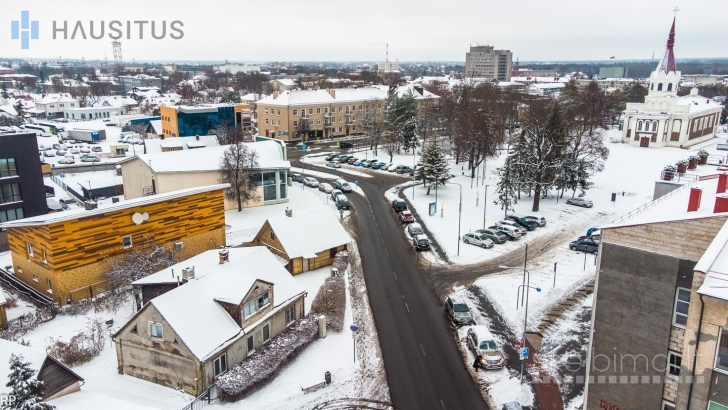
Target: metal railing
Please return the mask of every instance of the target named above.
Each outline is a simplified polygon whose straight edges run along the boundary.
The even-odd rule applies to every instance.
[[[699,180],[699,176],[695,174],[691,174],[681,173],[670,171],[662,171],[660,175],[660,180],[666,181],[683,182],[693,182]]]
[[[18,279],[12,274],[0,268],[0,284],[14,290],[16,292],[25,296],[34,302],[38,306],[47,306],[51,305],[55,302],[49,297],[36,290]]]
[[[194,400],[181,410],[199,410],[205,407],[211,403],[211,402],[216,400],[218,396],[218,392],[215,384],[213,384],[205,391],[201,395],[197,396]]]
[[[697,181],[690,181],[672,191],[655,200],[649,202],[624,215],[617,219],[611,222],[610,221],[610,225],[621,223],[635,216],[640,214],[650,208],[669,198],[670,198],[694,185]]]

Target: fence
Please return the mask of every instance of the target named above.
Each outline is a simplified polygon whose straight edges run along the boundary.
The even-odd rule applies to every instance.
[[[204,392],[200,395],[196,397],[193,401],[183,408],[182,410],[199,410],[205,407],[213,401],[217,400],[218,394],[217,389],[215,383]]]
[[[52,305],[54,303],[52,299],[46,296],[19,280],[12,274],[0,268],[0,284],[10,289],[12,289],[20,295],[22,295],[39,307],[48,306]]]
[[[83,203],[83,202],[87,201],[87,198],[77,192],[68,186],[59,176],[53,175],[52,174],[51,179],[51,180],[60,186],[68,193]]]

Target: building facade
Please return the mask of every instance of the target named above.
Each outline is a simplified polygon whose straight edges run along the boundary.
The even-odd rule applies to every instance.
[[[46,198],[41,167],[41,162],[38,155],[38,144],[35,132],[26,134],[0,134],[0,223],[46,214],[47,210]]]
[[[184,190],[114,203],[92,210],[79,209],[3,223],[0,227],[7,229],[10,249],[15,277],[62,305],[75,300],[83,299],[107,290],[103,276],[110,268],[109,261],[121,257],[139,247],[150,245],[160,245],[178,252],[180,258],[187,258],[209,249],[213,249],[225,243],[225,229],[223,191],[228,185],[224,184]]]
[[[247,130],[252,126],[250,104],[208,104],[197,106],[160,106],[160,113],[163,136],[168,137],[207,135],[210,130],[216,130],[222,122],[226,122],[230,128],[239,127]]]
[[[61,109],[61,116],[72,121],[79,121],[99,119],[108,119],[117,116],[123,115],[127,113],[127,107],[125,106],[118,107],[110,106],[103,106],[101,107],[66,108]]]
[[[480,45],[470,46],[470,51],[466,53],[465,74],[466,77],[480,77],[489,78],[500,81],[510,81],[512,69],[512,52],[509,50],[495,50],[493,46]]]
[[[257,110],[258,134],[288,142],[304,141],[337,137],[363,133],[362,120],[367,112],[382,114],[389,89],[389,86],[371,86],[371,87],[318,90],[293,90],[275,93],[256,102]],[[423,86],[410,84],[393,89],[399,96],[410,92],[416,100],[421,114],[429,107],[439,107],[439,96],[424,90]],[[305,127],[300,126],[303,121],[308,122]]]
[[[692,89],[689,96],[677,96],[678,86],[681,79],[681,72],[677,71],[673,49],[675,41],[675,22],[673,21],[667,43],[665,54],[655,70],[650,74],[648,93],[644,103],[628,103],[624,112],[624,123],[622,131],[622,139],[633,146],[646,147],[686,147],[714,138],[719,123],[722,106],[717,102],[698,95],[697,88]]]
[[[119,76],[118,79],[121,85],[124,92],[131,90],[136,87],[155,87],[162,88],[162,79],[160,78],[147,75],[143,74],[138,74],[131,76]]]

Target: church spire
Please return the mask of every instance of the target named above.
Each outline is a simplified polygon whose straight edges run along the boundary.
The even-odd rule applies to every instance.
[[[658,72],[661,71],[667,74],[671,72],[677,72],[676,67],[673,49],[675,41],[675,19],[674,19],[671,27],[666,46],[666,50],[664,55],[658,67]]]

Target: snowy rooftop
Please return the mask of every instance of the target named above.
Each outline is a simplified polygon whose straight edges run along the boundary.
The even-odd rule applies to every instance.
[[[646,204],[602,228],[611,228],[663,222],[685,220],[709,217],[714,215],[714,207],[717,195],[726,195],[717,193],[718,178],[717,174],[702,176],[703,180],[684,182],[680,187],[664,196],[650,202]],[[701,201],[698,210],[691,212],[687,211],[691,188],[698,188],[702,190]]]
[[[138,206],[142,206],[184,197],[201,193],[224,189],[230,186],[228,184],[213,185],[186,189],[122,201],[115,203],[99,204],[98,208],[93,210],[86,210],[82,208],[21,219],[2,223],[0,227],[4,228],[8,228],[24,226],[38,226],[67,221],[105,213],[113,211],[122,210]]]
[[[30,363],[30,367],[36,371],[39,371],[47,357],[47,353],[0,338],[0,394],[6,394],[10,392],[10,388],[6,387],[8,380],[8,376],[10,372],[9,361],[12,354],[23,356],[23,361]],[[84,381],[80,376],[76,375],[80,381]]]
[[[343,227],[329,209],[324,207],[308,212],[294,212],[292,217],[286,216],[268,219],[269,223],[282,245],[289,258],[295,258],[300,257],[315,258],[315,253],[349,243],[351,239]]]
[[[697,95],[685,95],[677,98],[675,104],[678,105],[686,105],[690,107],[690,113],[694,113],[718,109],[722,109],[722,105],[719,103],[709,98]]]
[[[694,270],[707,274],[704,280],[698,291],[699,294],[713,297],[724,300],[728,300],[728,223],[726,223],[715,237],[706,251],[695,266]]]
[[[200,150],[186,150],[137,155],[143,161],[156,173],[192,172],[219,171],[221,159],[229,146],[210,146]],[[262,141],[253,143],[244,143],[251,149],[258,153],[259,169],[285,169],[290,168],[290,162],[283,159],[283,155],[280,144],[274,141]]]
[[[205,135],[203,136],[199,136],[199,142],[195,136],[185,137],[165,138],[164,140],[155,138],[144,140],[147,154],[154,154],[163,152],[162,148],[180,147],[183,149],[219,146],[216,135]],[[161,123],[158,119],[156,122]]]
[[[239,304],[257,280],[273,283],[274,310],[258,319],[265,319],[273,314],[277,308],[302,295],[306,291],[279,262],[266,247],[254,247],[250,253],[222,265],[200,278],[191,281],[171,291],[152,299],[149,303],[153,305],[197,358],[205,360],[246,333],[215,300],[234,301]],[[216,257],[218,251],[208,251],[213,252]]]
[[[378,85],[376,86],[357,88],[345,88],[333,89],[335,97],[325,90],[298,90],[282,91],[275,97],[272,95],[257,101],[258,104],[266,105],[285,106],[292,106],[299,105],[356,102],[362,102],[372,100],[382,100],[386,99],[389,87],[387,86]],[[401,96],[407,93],[411,92],[416,99],[435,98],[440,97],[423,89],[421,94],[417,91],[412,84],[397,87],[397,94]]]
[[[87,172],[71,175],[63,174],[67,176],[62,178],[62,181],[75,190],[79,190],[83,188],[88,189],[95,189],[123,185],[122,177],[114,171],[101,171],[99,172]]]

